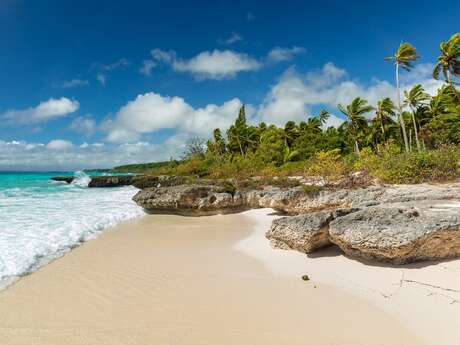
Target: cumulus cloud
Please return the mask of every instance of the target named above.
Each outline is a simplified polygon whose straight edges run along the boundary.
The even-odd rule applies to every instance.
[[[186,72],[190,73],[199,79],[218,79],[216,80],[234,78],[238,72],[252,71],[257,70],[263,66],[260,62],[244,53],[239,53],[229,50],[220,50],[206,51],[202,52],[188,60],[178,58],[174,51],[164,51],[157,49],[152,50],[152,56],[156,61],[170,64],[175,71],[182,72]]]
[[[59,139],[54,139],[56,140],[51,140],[45,147],[51,150],[58,150],[58,151],[71,149],[73,146],[73,145],[70,141]]]
[[[257,112],[257,117],[261,120],[279,125],[283,124],[288,120],[302,121],[313,114],[312,109],[319,106],[329,108],[334,111],[339,103],[346,104],[356,97],[362,97],[375,106],[379,100],[385,97],[396,98],[396,90],[394,85],[388,81],[374,79],[370,83],[364,84],[349,78],[346,71],[329,62],[324,65],[321,69],[304,74],[299,73],[293,68],[289,68],[271,88]],[[443,82],[433,80],[428,72],[429,68],[422,66],[404,75],[402,88],[407,89],[420,82],[427,91],[433,95]],[[330,119],[331,123],[338,123],[340,117],[335,116]]]
[[[77,79],[73,79],[71,80],[67,80],[62,83],[61,87],[64,88],[72,88],[85,86],[89,85],[89,81],[87,80]]]
[[[238,73],[252,71],[256,71],[264,67],[285,61],[291,60],[297,55],[307,51],[301,47],[295,46],[291,48],[278,47],[274,48],[264,57],[257,59],[249,56],[248,54],[236,52],[231,50],[222,50],[204,51],[187,60],[179,57],[175,51],[171,50],[168,51],[159,49],[153,49],[151,53],[153,60],[159,63],[170,65],[174,71],[190,73],[199,80],[209,79],[220,80],[234,78]],[[241,39],[240,35],[235,34],[228,39],[221,42],[224,44],[231,44]]]
[[[205,136],[210,134],[211,130],[216,127],[228,127],[235,117],[242,104],[239,99],[233,99],[219,106],[214,104],[210,104],[202,108],[194,108],[190,105],[181,97],[167,97],[153,92],[137,96],[134,100],[130,101],[115,114],[114,118],[105,122],[104,127],[108,132],[107,140],[113,142],[129,142],[138,140],[142,134],[150,133],[158,131],[162,129],[175,129],[182,133],[186,133]]]
[[[152,60],[144,60],[142,66],[139,70],[139,74],[140,73],[146,76],[150,76],[151,75],[151,71],[156,65],[156,63]]]
[[[89,136],[93,134],[96,128],[96,122],[92,117],[91,115],[86,115],[88,116],[83,116],[77,117],[72,121],[69,127],[72,130],[76,132],[80,133],[84,135]]]
[[[296,46],[295,46],[291,48],[275,47],[268,53],[267,57],[267,61],[270,63],[275,63],[292,60],[296,55],[301,54],[306,52],[305,48]]]
[[[49,100],[42,102],[35,107],[19,110],[13,109],[6,112],[0,116],[0,118],[8,124],[34,124],[44,122],[58,118],[63,117],[76,111],[79,109],[79,101],[69,99],[64,97],[58,99],[50,98]]]
[[[0,141],[0,170],[67,170],[71,169],[78,170],[85,168],[105,168],[117,165],[150,161],[159,160],[167,160],[172,156],[178,156],[177,146],[168,146],[152,144],[144,142],[127,143],[118,145],[106,145],[102,143],[84,143],[80,145],[76,145],[68,141],[56,139],[46,144],[42,143],[34,143],[23,141]]]

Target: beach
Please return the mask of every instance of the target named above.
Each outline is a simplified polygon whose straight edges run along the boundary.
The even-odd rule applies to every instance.
[[[205,217],[183,217],[168,215],[149,215],[118,225],[24,278],[0,293],[0,344],[22,344],[46,345],[61,344],[307,344],[327,345],[389,344],[429,344],[407,321],[392,313],[392,308],[385,308],[369,293],[357,294],[345,284],[338,284],[346,269],[359,264],[342,256],[311,259],[299,253],[271,249],[261,230],[274,216],[267,216],[269,209],[251,211],[240,214]],[[447,320],[448,313],[434,313],[442,327],[455,337],[454,320]],[[364,268],[363,277],[370,277],[369,268]],[[310,276],[309,282],[300,279],[305,273]],[[438,308],[450,308],[447,303]],[[351,274],[359,272],[355,267]]]

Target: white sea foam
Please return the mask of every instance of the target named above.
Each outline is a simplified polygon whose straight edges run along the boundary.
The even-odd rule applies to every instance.
[[[69,185],[53,185],[58,191],[49,191],[34,187],[22,188],[11,188],[0,191],[0,288],[6,287],[23,275],[27,274],[53,259],[60,256],[82,242],[95,237],[103,230],[120,222],[140,216],[144,212],[131,199],[138,189],[132,187],[86,189],[89,179],[85,174],[77,174],[77,182]]]
[[[81,187],[88,187],[89,183],[91,180],[91,178],[86,174],[82,171],[78,171],[74,173],[75,177],[71,184]]]

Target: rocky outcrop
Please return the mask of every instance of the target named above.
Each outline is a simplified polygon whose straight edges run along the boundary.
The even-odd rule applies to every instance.
[[[460,184],[448,185],[418,185],[378,186],[354,190],[324,191],[315,196],[302,197],[295,203],[287,203],[289,213],[302,213],[298,216],[286,217],[275,220],[266,236],[276,248],[291,249],[309,253],[329,244],[336,244],[348,255],[367,259],[391,262],[395,264],[401,264],[419,260],[427,260],[456,257],[460,257]]]
[[[274,220],[270,230],[265,234],[275,248],[291,249],[306,253],[310,253],[318,249],[331,244],[329,233],[329,223],[335,219],[350,213],[358,211],[358,209],[348,208],[350,209],[339,209],[332,211],[322,211],[289,217],[285,217]]]
[[[419,185],[393,185],[389,186],[381,185],[355,189],[342,189],[336,190],[324,189],[313,195],[305,193],[290,194],[289,200],[282,203],[273,203],[273,208],[277,208],[291,214],[301,214],[330,209],[356,207],[360,208],[389,203],[417,201],[432,200],[439,200],[460,199],[460,184],[436,185],[421,184]],[[282,192],[286,197],[290,192]]]
[[[140,189],[152,187],[169,186],[184,184],[184,178],[176,176],[160,176],[138,175],[109,175],[105,176],[92,176],[87,187],[94,188],[118,187],[123,186],[132,185]],[[76,178],[72,176],[57,176],[51,178],[51,180],[72,183]]]
[[[330,223],[329,234],[331,241],[336,244],[347,254],[366,259],[376,259],[380,261],[387,261],[397,264],[401,264],[419,260],[429,260],[455,257],[460,256],[460,203],[433,200],[428,202],[385,204],[366,208],[354,213],[337,218]]]
[[[60,182],[72,183],[75,178],[76,177],[70,176],[54,176],[56,177],[51,177],[51,181],[52,180]]]
[[[225,213],[238,212],[252,208],[266,207],[294,215],[275,220],[266,235],[275,247],[298,250],[307,254],[331,244],[339,246],[346,254],[360,258],[391,262],[397,265],[413,261],[446,258],[460,256],[460,184],[436,185],[371,186],[366,188],[334,190],[325,189],[311,194],[302,187],[283,189],[275,187],[245,191],[241,191],[225,186],[198,184],[155,187],[143,189],[134,196],[133,200],[151,213],[169,213],[198,216]]]
[[[151,213],[168,213],[184,215],[193,215],[198,216],[225,213],[239,212],[251,208],[248,204],[243,194],[240,192],[231,193],[224,187],[212,185],[178,185],[178,186],[154,188],[147,188],[137,193],[133,198],[136,203]]]

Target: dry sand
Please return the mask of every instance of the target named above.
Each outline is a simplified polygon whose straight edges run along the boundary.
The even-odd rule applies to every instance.
[[[246,214],[193,218],[162,215],[146,216],[136,221],[125,223],[76,249],[20,281],[0,294],[0,344],[41,345],[96,345],[100,344],[115,345],[224,345],[228,344],[277,345],[289,344],[334,345],[412,345],[422,343],[394,317],[369,302],[325,283],[315,275],[319,268],[311,271],[283,266],[283,262],[297,264],[306,258],[270,249],[260,230],[267,218],[265,210]],[[326,267],[323,276],[343,276],[343,265]],[[304,273],[312,274],[312,281],[306,282],[299,278]],[[252,251],[257,258],[248,256],[246,250]],[[291,259],[277,261],[286,255]],[[257,220],[258,226],[252,231]]]
[[[243,213],[257,224],[252,234],[236,243],[235,248],[259,260],[274,274],[279,276],[296,277],[305,272],[309,273],[313,281],[329,285],[366,300],[395,318],[426,344],[447,345],[460,345],[460,259],[416,263],[400,266],[395,266],[371,262],[365,262],[346,257],[336,246],[321,250],[308,256],[295,251],[274,250],[261,240],[275,216],[271,209],[258,209]],[[459,207],[460,203],[446,203],[446,207]]]

